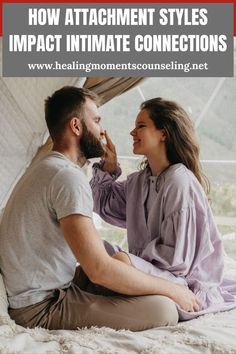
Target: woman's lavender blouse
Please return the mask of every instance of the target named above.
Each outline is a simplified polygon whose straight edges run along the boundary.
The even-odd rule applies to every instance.
[[[236,282],[223,279],[223,248],[221,239],[214,222],[212,213],[205,194],[200,184],[192,172],[182,164],[174,164],[158,177],[156,184],[156,197],[147,217],[145,215],[145,203],[148,193],[149,178],[151,174],[149,168],[132,174],[123,182],[116,181],[122,172],[119,168],[112,177],[109,173],[101,171],[101,164],[93,164],[93,177],[90,183],[92,188],[94,201],[94,211],[100,215],[106,222],[127,229],[129,256],[133,265],[138,269],[150,274],[162,277],[180,284],[187,284],[200,300],[202,305],[202,310],[197,313],[188,313],[179,309],[180,319],[189,319],[205,313],[227,310],[236,307]]]

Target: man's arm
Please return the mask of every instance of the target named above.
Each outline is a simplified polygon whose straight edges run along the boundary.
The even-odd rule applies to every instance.
[[[91,281],[95,283],[103,286],[119,293],[129,295],[152,295],[156,294],[166,296],[170,298],[177,303],[186,311],[199,311],[199,305],[195,295],[187,288],[170,282],[161,278],[148,275],[108,255],[93,223],[91,219],[82,215],[74,214],[61,219],[60,224],[62,231],[67,242],[79,263]]]

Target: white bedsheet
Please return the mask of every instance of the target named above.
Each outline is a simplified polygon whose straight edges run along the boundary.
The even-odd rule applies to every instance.
[[[206,315],[190,321],[180,323],[176,326],[172,327],[166,327],[139,332],[134,333],[126,330],[118,331],[107,328],[100,328],[82,329],[75,331],[66,331],[64,330],[50,331],[39,328],[33,329],[26,329],[17,325],[10,318],[7,312],[7,301],[5,289],[0,274],[0,353],[3,354],[64,354],[92,354],[99,353],[108,354],[112,353],[169,354],[189,354],[193,353],[200,354],[208,353],[221,354],[236,354],[236,309],[226,312]],[[235,278],[236,270],[236,262],[228,262],[228,272],[231,278]]]
[[[156,329],[133,333],[128,331],[116,331],[106,328],[98,328],[84,329],[76,331],[50,331],[38,328],[34,329],[26,329],[15,324],[9,317],[0,316],[0,353],[5,354],[11,353],[18,354],[50,353],[57,354],[61,353],[75,354],[82,353],[86,354],[103,353],[137,353],[150,354],[154,353],[163,354],[171,354],[178,353],[182,354],[193,353],[236,354],[236,309],[229,312],[207,315],[188,322],[180,323],[176,326]]]

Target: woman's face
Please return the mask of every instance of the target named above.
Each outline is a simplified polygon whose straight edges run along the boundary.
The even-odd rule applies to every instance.
[[[160,154],[163,150],[165,138],[165,134],[164,130],[160,130],[156,128],[153,122],[150,118],[147,110],[144,109],[139,112],[135,122],[135,127],[130,133],[133,138],[133,153],[136,154],[145,155],[147,158],[155,154]]]

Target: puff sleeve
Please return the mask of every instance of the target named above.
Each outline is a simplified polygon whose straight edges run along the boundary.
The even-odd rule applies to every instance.
[[[121,170],[118,166],[116,173],[111,175],[107,172],[102,171],[100,164],[93,164],[93,176],[90,183],[92,190],[94,202],[94,211],[100,215],[103,220],[113,225],[121,227],[126,229],[126,181],[120,182],[115,181],[121,174]]]

